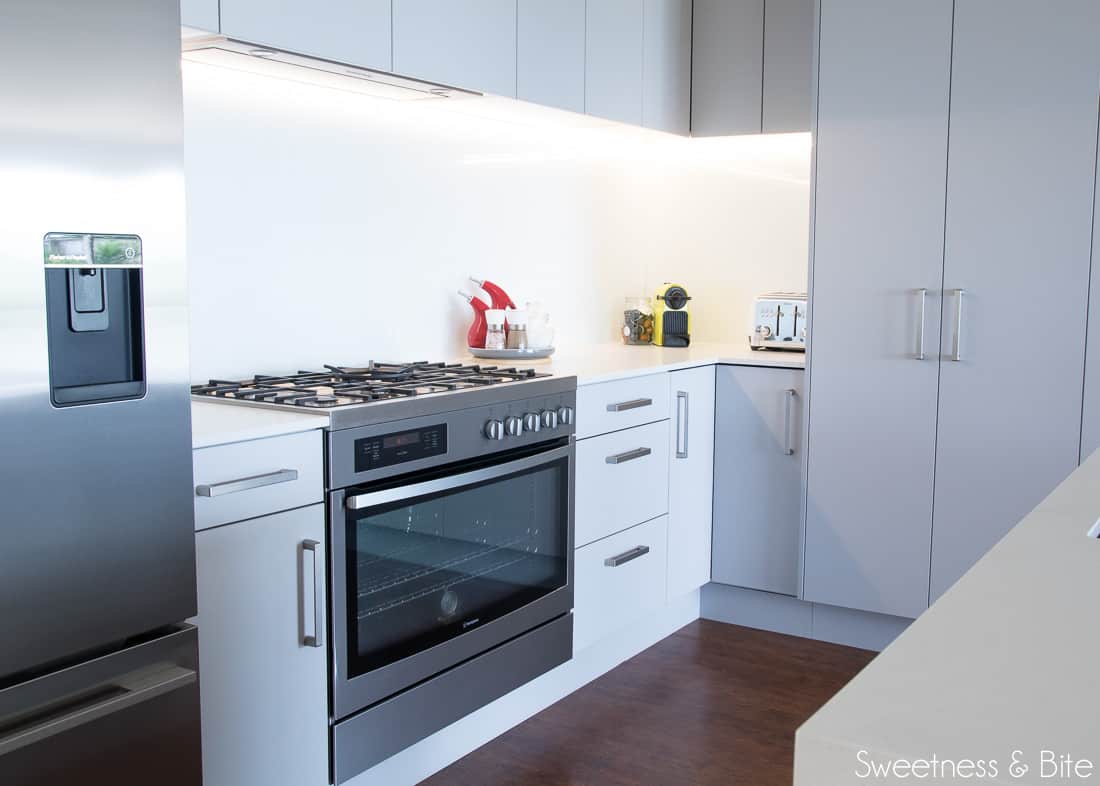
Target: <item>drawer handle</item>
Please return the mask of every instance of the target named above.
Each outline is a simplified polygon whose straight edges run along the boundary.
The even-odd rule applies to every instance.
[[[618,567],[643,556],[650,552],[650,547],[642,545],[636,547],[617,555],[604,559],[605,566],[614,567]]]
[[[641,398],[622,402],[607,404],[607,411],[612,412],[618,412],[651,406],[654,401],[650,398]]]
[[[202,497],[213,497],[297,480],[299,476],[298,471],[293,469],[281,469],[273,472],[217,483],[196,485],[195,490],[196,495]]]
[[[652,449],[646,447],[642,447],[614,455],[608,456],[605,460],[607,464],[615,465],[647,456],[652,453]]]

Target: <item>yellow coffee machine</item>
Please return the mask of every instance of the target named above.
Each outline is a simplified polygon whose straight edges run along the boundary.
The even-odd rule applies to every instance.
[[[653,343],[660,346],[675,347],[687,347],[690,342],[690,320],[687,304],[691,299],[682,285],[666,282],[656,294],[654,304],[654,324]]]

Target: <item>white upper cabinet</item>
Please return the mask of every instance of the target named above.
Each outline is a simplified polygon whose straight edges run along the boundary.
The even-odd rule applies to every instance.
[[[399,74],[513,98],[517,96],[517,0],[393,0],[393,71]]]
[[[585,107],[585,0],[519,0],[517,12],[517,99],[582,113]]]
[[[694,0],[693,70],[691,109],[691,129],[694,136],[705,136],[760,133],[762,104],[764,0]]]
[[[806,132],[810,130],[814,10],[814,0],[766,0],[764,10],[762,133]]]
[[[693,20],[691,106],[693,136],[701,136],[808,131],[810,127],[814,16],[814,0],[695,0]]]
[[[181,25],[218,33],[219,27],[219,5],[218,0],[180,0]]]
[[[586,63],[585,112],[591,115],[641,126],[643,119],[644,0],[587,0],[586,19]]]
[[[690,134],[691,106],[691,68],[692,0],[644,0],[643,125],[649,128],[685,135]]]
[[[390,0],[221,0],[221,32],[225,35],[278,48],[384,71],[392,70]]]

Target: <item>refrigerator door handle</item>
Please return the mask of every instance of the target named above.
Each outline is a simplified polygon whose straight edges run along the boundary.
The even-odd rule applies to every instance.
[[[8,730],[0,738],[0,757],[12,752],[194,683],[197,679],[197,672],[171,663],[158,666],[136,670],[106,684],[92,693],[69,703],[67,711],[64,707],[40,707],[33,710],[26,722]],[[47,719],[43,720],[43,715],[48,711]]]

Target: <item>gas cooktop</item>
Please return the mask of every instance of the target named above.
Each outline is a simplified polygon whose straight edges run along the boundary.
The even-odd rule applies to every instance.
[[[512,383],[534,383],[551,375],[530,369],[494,366],[419,362],[403,364],[372,362],[364,367],[325,366],[324,370],[306,371],[284,375],[256,375],[248,379],[232,381],[214,379],[191,387],[192,398],[270,408],[326,412],[334,423],[348,424],[366,421],[366,416],[345,414],[345,410],[375,409],[380,404],[390,404],[382,409],[389,413],[396,409],[425,412],[477,405],[510,396],[490,394],[485,388],[499,388]],[[540,384],[525,388],[525,395],[539,395]],[[395,407],[400,402],[407,402],[407,407]]]
[[[550,376],[530,369],[503,368],[490,366],[417,362],[406,364],[377,363],[372,361],[367,367],[325,366],[325,371],[305,371],[283,376],[255,375],[250,379],[238,381],[212,380],[208,384],[191,386],[192,396],[246,401],[250,403],[267,403],[314,409],[327,409],[439,393],[471,389]]]

